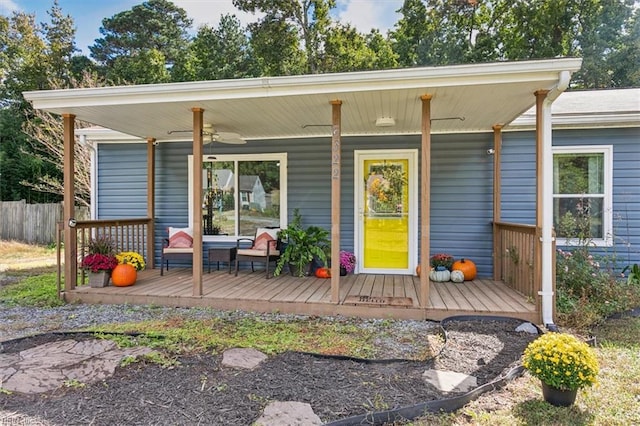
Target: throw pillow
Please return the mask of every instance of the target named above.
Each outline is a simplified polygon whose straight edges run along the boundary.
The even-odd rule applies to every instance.
[[[254,242],[253,248],[259,250],[267,250],[268,245],[270,251],[275,251],[277,247],[276,241],[278,229],[271,229],[259,228],[257,231],[257,236]]]
[[[191,248],[193,245],[193,239],[192,235],[193,233],[191,228],[177,228],[169,227],[169,248]]]

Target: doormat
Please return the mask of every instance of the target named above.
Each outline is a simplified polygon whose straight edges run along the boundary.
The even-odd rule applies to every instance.
[[[353,296],[347,296],[343,304],[351,304],[378,305],[401,306],[413,306],[412,298],[408,297],[397,297],[385,296],[379,297],[369,296],[363,295],[357,296],[351,295]]]

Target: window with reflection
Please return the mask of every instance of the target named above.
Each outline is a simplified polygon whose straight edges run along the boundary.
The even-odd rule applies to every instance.
[[[215,156],[204,156],[202,164],[203,171],[200,195],[202,202],[203,232],[204,236],[254,236],[257,227],[278,227],[286,225],[286,211],[281,210],[286,204],[286,154],[266,154],[261,155]]]
[[[554,225],[557,236],[572,241],[584,240],[604,241],[610,237],[611,227],[611,192],[610,147],[593,147],[575,148],[563,147],[554,149],[553,166]]]

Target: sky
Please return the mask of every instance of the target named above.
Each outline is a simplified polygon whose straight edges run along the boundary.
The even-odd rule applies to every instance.
[[[93,45],[95,39],[100,38],[99,29],[104,18],[109,18],[118,13],[130,9],[137,4],[141,4],[145,0],[57,0],[64,15],[71,15],[76,26],[76,43],[82,54],[86,55],[90,54],[88,46]],[[337,18],[342,22],[351,24],[363,33],[367,33],[373,28],[378,28],[384,34],[391,29],[400,16],[396,11],[402,6],[403,0],[337,0]],[[174,4],[184,9],[193,21],[194,30],[205,23],[216,27],[222,14],[235,14],[243,24],[257,20],[256,16],[249,14],[242,14],[233,7],[232,0],[173,0]],[[0,14],[8,16],[14,11],[18,11],[35,14],[37,23],[49,22],[47,11],[51,9],[54,0],[0,0]]]

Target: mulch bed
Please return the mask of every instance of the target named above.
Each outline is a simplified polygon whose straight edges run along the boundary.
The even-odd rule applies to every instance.
[[[260,416],[265,405],[273,401],[297,401],[309,403],[324,423],[369,412],[381,411],[448,397],[423,381],[422,374],[427,369],[451,370],[476,376],[480,385],[496,379],[519,360],[524,349],[536,336],[513,331],[520,321],[460,321],[447,324],[447,343],[435,359],[422,362],[360,362],[320,357],[290,352],[271,357],[252,372],[220,367],[221,355],[193,354],[179,358],[180,365],[169,369],[145,361],[117,369],[114,376],[102,382],[80,388],[63,388],[41,395],[0,394],[0,409],[46,420],[52,424],[69,425],[110,425],[117,424],[140,425],[163,424],[182,425],[205,424],[232,425],[250,425]],[[3,344],[0,351],[13,352],[60,337],[46,335]]]

